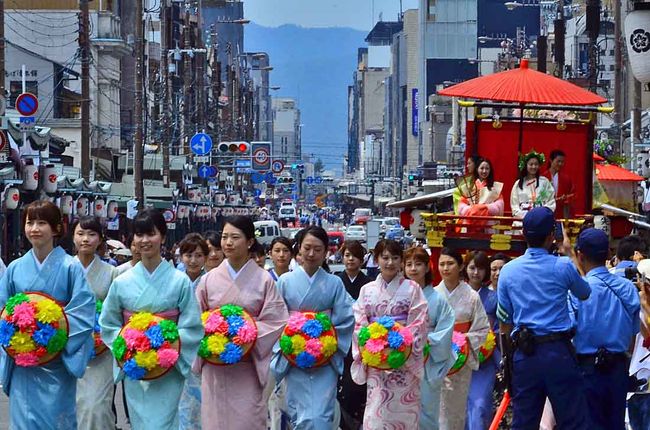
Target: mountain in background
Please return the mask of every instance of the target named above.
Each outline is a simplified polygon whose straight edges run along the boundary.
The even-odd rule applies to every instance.
[[[293,25],[285,25],[273,28],[260,26],[251,22],[245,29],[245,52],[268,52],[273,69],[270,73],[272,86],[281,86],[280,90],[272,91],[272,96],[297,98],[301,112],[302,134],[302,155],[314,154],[314,160],[320,157],[327,168],[341,171],[344,156],[347,155],[347,87],[352,84],[352,77],[357,65],[357,48],[366,46],[365,39],[367,32],[346,28],[305,28]]]

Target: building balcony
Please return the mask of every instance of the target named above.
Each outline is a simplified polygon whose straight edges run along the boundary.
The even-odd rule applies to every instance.
[[[96,17],[95,33],[91,39],[92,45],[96,47],[100,52],[104,51],[105,53],[119,58],[120,57],[131,53],[131,49],[121,35],[121,29],[120,18],[109,11],[98,11]]]

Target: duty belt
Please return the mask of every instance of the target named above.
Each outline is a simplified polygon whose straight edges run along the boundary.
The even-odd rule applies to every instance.
[[[535,344],[539,344],[557,341],[562,340],[568,340],[572,339],[573,335],[573,331],[566,331],[564,332],[558,332],[545,335],[538,336],[534,336]]]

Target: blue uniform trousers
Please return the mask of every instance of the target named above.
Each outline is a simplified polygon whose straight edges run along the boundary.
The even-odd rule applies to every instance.
[[[628,401],[628,411],[630,426],[633,430],[647,430],[650,426],[650,394],[633,394]]]
[[[465,430],[483,430],[489,428],[494,414],[492,393],[495,385],[497,367],[494,355],[481,365],[479,369],[473,372],[469,391],[467,407],[467,417],[465,426]]]
[[[538,430],[546,398],[549,397],[559,429],[566,430],[591,429],[588,422],[587,405],[584,393],[583,378],[572,348],[568,340],[559,340],[536,345],[534,354],[528,356],[516,349],[513,359],[512,394],[513,415],[512,430]]]
[[[593,364],[580,364],[583,373],[586,398],[591,421],[592,429],[597,430],[625,430],[625,415],[628,381],[628,365],[626,360],[620,359],[613,363],[608,372],[600,372],[596,370]]]

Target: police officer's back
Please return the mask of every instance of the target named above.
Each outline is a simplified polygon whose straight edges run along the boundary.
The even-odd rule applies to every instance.
[[[553,242],[555,223],[553,212],[543,206],[531,210],[523,219],[523,228],[528,247],[524,255],[506,264],[501,271],[497,288],[498,300],[497,316],[500,320],[502,333],[513,333],[515,345],[512,368],[512,379],[513,429],[538,429],[546,397],[550,399],[559,429],[577,429],[588,428],[585,397],[582,389],[582,376],[571,344],[572,324],[567,303],[569,290],[581,300],[588,298],[591,288],[580,276],[576,268],[568,258],[552,256],[548,251]]]
[[[592,291],[589,299],[581,302],[572,297],[572,302],[576,315],[576,335],[573,341],[578,355],[578,361],[583,371],[586,395],[592,425],[594,429],[612,430],[625,429],[625,413],[628,382],[628,361],[627,352],[640,328],[639,312],[640,304],[638,292],[632,282],[609,272],[605,265],[608,256],[609,246],[608,236],[602,231],[591,228],[583,231],[578,238],[576,248],[578,262]]]

